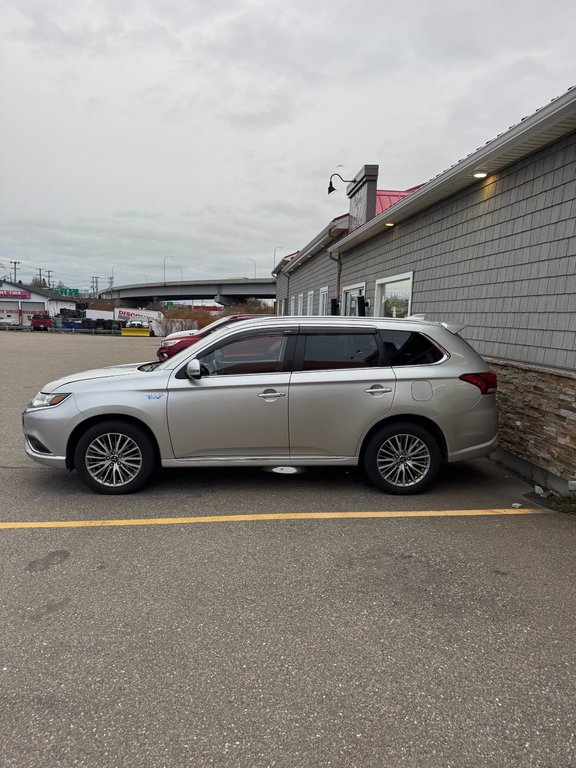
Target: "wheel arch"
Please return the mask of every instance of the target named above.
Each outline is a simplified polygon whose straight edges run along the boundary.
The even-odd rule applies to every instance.
[[[439,426],[432,420],[419,415],[409,414],[403,415],[395,415],[389,418],[385,418],[373,425],[364,437],[359,454],[358,461],[360,466],[362,465],[366,448],[372,436],[379,430],[384,427],[392,426],[397,423],[409,423],[420,426],[430,432],[437,442],[440,451],[442,462],[445,462],[448,454],[445,436]]]
[[[134,417],[123,414],[110,413],[108,414],[95,416],[87,419],[76,426],[69,437],[66,449],[66,468],[71,471],[75,468],[74,454],[79,441],[82,435],[90,428],[98,424],[111,421],[123,422],[139,428],[146,433],[150,440],[154,450],[156,464],[160,465],[160,452],[156,437],[151,429],[142,421]]]

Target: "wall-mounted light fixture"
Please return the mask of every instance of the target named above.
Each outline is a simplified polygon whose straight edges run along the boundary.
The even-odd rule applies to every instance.
[[[385,226],[389,228],[394,227],[394,223],[392,222],[387,222],[386,221]]]
[[[487,178],[488,174],[487,172],[482,170],[478,170],[473,173],[473,177],[477,179],[482,179]]]
[[[352,180],[347,180],[343,179],[341,175],[339,173],[335,173],[331,175],[329,182],[328,190],[328,194],[329,194],[336,190],[332,183],[332,179],[336,176],[341,179],[344,183],[351,183],[355,181],[354,179]]]

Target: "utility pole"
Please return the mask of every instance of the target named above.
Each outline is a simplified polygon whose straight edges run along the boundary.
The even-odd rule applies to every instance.
[[[19,261],[10,260],[10,264],[12,265],[13,269],[13,279],[14,283],[16,283],[17,277],[17,267],[22,263]]]
[[[94,297],[98,294],[98,285],[99,277],[97,276],[92,276],[91,279],[91,291]]]
[[[48,276],[47,279],[47,284],[49,291],[51,288],[51,276],[53,272],[53,270],[45,270]]]
[[[39,278],[39,284],[41,288],[43,283],[42,270],[43,272],[42,268],[38,268]]]

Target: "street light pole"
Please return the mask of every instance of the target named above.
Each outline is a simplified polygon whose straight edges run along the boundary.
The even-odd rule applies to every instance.
[[[165,285],[166,283],[166,262],[167,258],[171,258],[171,256],[170,255],[166,255],[164,258],[163,263],[163,281]]]
[[[256,277],[256,260],[248,257],[247,256],[246,260],[253,262],[254,266],[254,280]]]

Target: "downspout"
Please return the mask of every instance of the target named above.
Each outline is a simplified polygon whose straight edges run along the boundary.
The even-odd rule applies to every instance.
[[[341,283],[342,261],[342,257],[339,251],[335,257],[329,250],[328,252],[329,258],[337,264],[336,292],[339,310],[340,315],[340,297]],[[333,229],[328,232],[332,237]]]
[[[341,280],[342,262],[342,258],[340,253],[338,252],[336,256],[334,256],[329,252],[328,254],[330,259],[337,263],[337,268],[336,292],[339,310],[340,315],[340,298]]]

